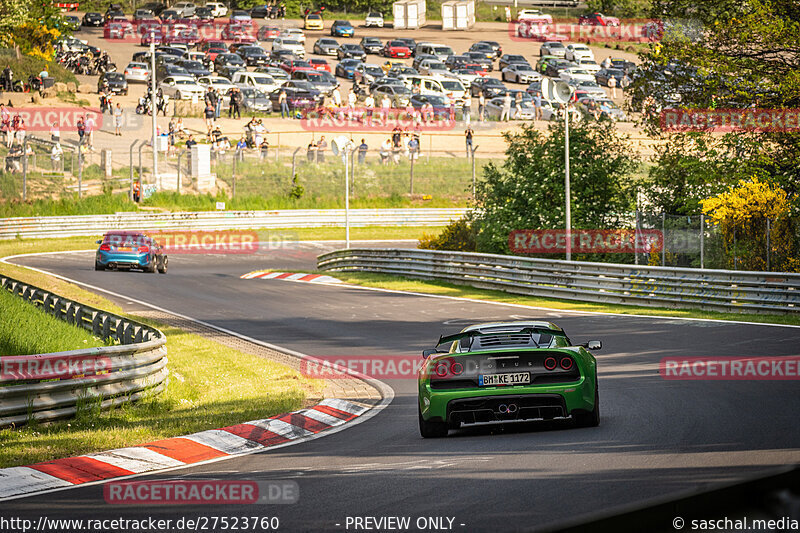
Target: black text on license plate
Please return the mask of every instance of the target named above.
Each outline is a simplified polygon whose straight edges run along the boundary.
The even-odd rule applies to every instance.
[[[530,383],[530,373],[526,372],[522,372],[520,373],[509,373],[497,374],[479,375],[479,386],[518,385]]]

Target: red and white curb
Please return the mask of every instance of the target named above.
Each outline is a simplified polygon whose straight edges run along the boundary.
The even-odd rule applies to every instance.
[[[0,501],[95,482],[147,473],[261,451],[297,440],[302,440],[353,420],[367,412],[368,408],[341,399],[327,399],[312,407],[266,419],[251,421],[219,429],[208,430],[184,436],[165,439],[136,446],[50,461],[24,466],[0,469]]]
[[[339,279],[325,275],[300,273],[282,272],[250,272],[239,277],[242,279],[274,279],[287,281],[308,282],[312,283],[333,284],[343,283]]]

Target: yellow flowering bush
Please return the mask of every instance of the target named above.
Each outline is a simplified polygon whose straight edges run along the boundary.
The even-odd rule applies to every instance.
[[[800,264],[797,253],[800,249],[798,222],[789,217],[792,200],[786,192],[775,184],[763,181],[754,176],[751,180],[742,180],[727,191],[705,200],[700,201],[704,212],[707,216],[710,224],[719,227],[730,266],[745,270],[798,271]]]

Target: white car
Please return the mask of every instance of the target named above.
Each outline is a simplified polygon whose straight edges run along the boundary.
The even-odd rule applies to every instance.
[[[565,59],[575,62],[582,59],[587,59],[594,60],[594,55],[590,48],[583,44],[570,44],[566,46]]]
[[[176,99],[183,100],[191,100],[196,96],[198,100],[202,100],[205,92],[204,88],[191,76],[172,76],[164,79],[159,85],[164,94]]]
[[[281,87],[281,83],[270,76],[268,74],[244,71],[239,71],[233,74],[232,82],[237,85],[247,86],[255,88],[267,94],[269,94],[275,91]]]
[[[277,51],[286,50],[291,52],[301,59],[305,59],[305,49],[303,45],[300,41],[290,38],[280,36],[273,40],[271,50],[275,52]]]
[[[180,2],[176,4],[171,8],[182,14],[182,18],[190,18],[194,16],[196,9],[196,5],[192,2]]]
[[[517,20],[520,21],[527,20],[531,20],[540,21],[544,23],[552,24],[553,20],[551,15],[542,14],[544,13],[541,10],[537,9],[520,9],[517,14]]]
[[[145,63],[141,62],[130,62],[125,69],[124,72],[125,79],[129,82],[147,82],[150,74],[149,66]]]
[[[525,63],[512,63],[501,71],[501,76],[503,81],[510,81],[527,84],[542,78],[542,74],[535,70],[529,65]]]
[[[595,60],[591,59],[580,59],[577,63],[580,68],[585,70],[589,72],[594,75],[601,70],[600,66]]]
[[[234,10],[231,14],[229,20],[232,23],[237,23],[248,22],[252,21],[252,18],[248,12],[244,10]]]
[[[272,78],[278,83],[282,85],[290,79],[289,74],[280,68],[267,66],[268,67],[260,67],[256,68],[255,73],[262,73],[266,74]]]
[[[417,68],[418,72],[423,75],[432,75],[431,72],[435,70],[442,71],[442,70],[447,71],[446,65],[440,61],[436,59],[426,59],[421,62]]]
[[[365,18],[365,27],[373,27],[384,28],[384,19],[382,13],[378,12],[369,12]]]
[[[210,86],[217,90],[219,90],[221,94],[226,94],[230,88],[234,86],[232,82],[227,78],[220,76],[202,76],[198,78],[197,82],[205,91]]]
[[[456,69],[451,72],[451,76],[457,78],[466,88],[470,88],[474,80],[483,77],[482,75],[470,70],[466,69]]]
[[[571,67],[561,71],[559,74],[559,78],[564,82],[577,81],[595,81],[595,76],[588,71],[579,67]]]
[[[222,3],[216,2],[209,2],[205,6],[212,9],[212,15],[216,18],[222,17],[226,16],[228,12],[228,8]]]
[[[278,37],[281,37],[289,39],[298,41],[304,45],[306,41],[306,37],[304,33],[301,29],[297,28],[287,28],[280,31]]]
[[[467,94],[467,90],[463,84],[458,79],[449,77],[440,76],[436,76],[437,81],[440,83],[447,100],[452,99],[456,101],[457,104],[462,104]]]

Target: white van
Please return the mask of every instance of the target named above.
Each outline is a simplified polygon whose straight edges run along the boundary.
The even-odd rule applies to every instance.
[[[267,74],[263,73],[244,71],[236,71],[233,76],[232,83],[250,86],[260,90],[265,93],[269,94],[280,88],[281,84],[273,78]]]
[[[440,61],[445,62],[449,56],[455,55],[451,47],[441,44],[424,42],[426,43],[419,43],[415,50],[415,56],[420,55],[427,54],[435,56]]]
[[[437,76],[411,75],[403,77],[405,84],[411,89],[413,94],[417,92],[422,95],[435,95],[443,97],[446,103],[450,104],[450,95],[457,104],[463,103],[467,91],[464,86],[458,79]]]

